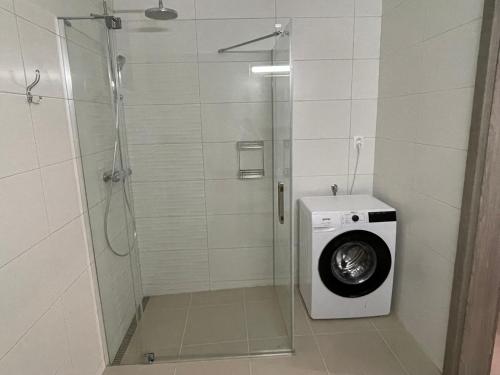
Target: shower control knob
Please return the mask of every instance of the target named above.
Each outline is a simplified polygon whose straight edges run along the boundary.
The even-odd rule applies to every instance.
[[[359,220],[359,216],[357,215],[353,215],[352,217],[352,221],[354,222],[358,222]]]

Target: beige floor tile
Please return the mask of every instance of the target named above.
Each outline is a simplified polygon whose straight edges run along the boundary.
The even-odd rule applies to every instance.
[[[370,319],[363,318],[357,319],[343,319],[321,320],[313,320],[309,318],[309,322],[311,327],[314,334],[330,334],[337,333],[360,332],[375,331],[375,327],[371,324]]]
[[[199,306],[190,308],[184,341],[184,345],[190,345],[214,343],[229,341],[246,340],[246,333],[243,304],[235,304],[233,305]]]
[[[249,340],[250,350],[250,354],[259,354],[277,351],[285,351],[291,349],[291,341],[289,337],[280,337],[276,338],[272,338]]]
[[[246,301],[257,301],[269,299],[276,299],[275,287],[271,286],[261,286],[263,287],[259,287],[247,288],[245,290],[245,297]]]
[[[279,374],[294,375],[313,375],[326,374],[326,370],[324,366],[319,352],[317,348],[313,337],[307,336],[296,338],[296,354],[290,356],[267,358],[259,358],[251,360],[252,371],[252,375],[275,375]]]
[[[248,354],[248,344],[246,340],[245,341],[229,342],[224,343],[208,344],[200,345],[182,346],[180,358],[184,360],[186,359],[193,358],[205,357],[206,358],[218,356],[218,357],[231,356],[242,356]]]
[[[377,332],[363,332],[359,333],[342,333],[330,335],[322,335],[316,336],[320,347],[321,352],[328,368],[329,373],[333,375],[343,375],[347,374],[352,375],[406,375],[403,369]]]
[[[390,315],[388,316],[384,316],[371,318],[371,320],[375,327],[379,330],[398,330],[405,329],[395,315]]]
[[[109,367],[104,371],[103,375],[174,375],[175,371],[175,364],[155,364],[153,365],[146,365],[124,366],[119,366]]]
[[[303,303],[300,296],[296,295],[294,303],[295,305],[295,332],[294,332],[296,336],[311,335],[312,333],[307,312]]]
[[[243,289],[231,289],[227,290],[222,290],[203,292],[192,293],[192,306],[208,305],[231,304],[238,303],[242,303],[244,298],[244,293]]]
[[[190,293],[184,293],[180,294],[175,294],[158,296],[154,296],[150,297],[149,302],[148,302],[145,310],[161,309],[168,308],[175,308],[188,307],[190,300]]]
[[[273,299],[268,300],[252,301],[246,302],[247,323],[248,329],[248,335],[250,339],[258,339],[276,337],[287,336],[287,332],[280,308],[277,302]]]
[[[408,332],[402,329],[400,330],[389,330],[381,331],[382,335],[389,346],[399,359],[406,370],[410,375],[439,375],[440,371],[420,348],[418,344]]]
[[[162,354],[171,353],[173,348],[179,350],[186,320],[187,309],[183,308],[166,308],[162,309],[154,309],[145,311],[143,318],[140,322],[134,335],[134,339],[138,340],[139,345],[142,345],[144,352],[154,352],[160,355],[160,347],[162,350]]]
[[[245,359],[241,360],[228,360],[206,361],[201,361],[189,363],[184,363],[178,364],[176,371],[176,375],[250,375],[249,361]]]

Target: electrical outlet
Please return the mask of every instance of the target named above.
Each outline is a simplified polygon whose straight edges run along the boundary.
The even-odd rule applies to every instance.
[[[354,143],[354,145],[357,147],[362,147],[364,144],[364,137],[360,136],[355,136],[353,137]]]

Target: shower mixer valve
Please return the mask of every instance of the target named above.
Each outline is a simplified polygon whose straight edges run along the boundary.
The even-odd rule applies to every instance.
[[[103,177],[103,181],[106,182],[110,182],[108,181],[114,182],[118,182],[123,181],[132,174],[132,169],[128,168],[124,170],[117,170],[113,172],[112,171],[108,171],[104,172]]]

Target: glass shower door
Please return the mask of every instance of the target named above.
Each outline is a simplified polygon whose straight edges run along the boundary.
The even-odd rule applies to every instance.
[[[282,34],[278,37],[272,54],[274,71],[273,76],[273,163],[274,171],[273,175],[274,197],[274,280],[278,301],[287,330],[287,344],[289,348],[293,348],[293,266],[292,237],[293,219],[291,207],[292,197],[292,121],[292,95],[291,52],[291,22],[283,30]]]

